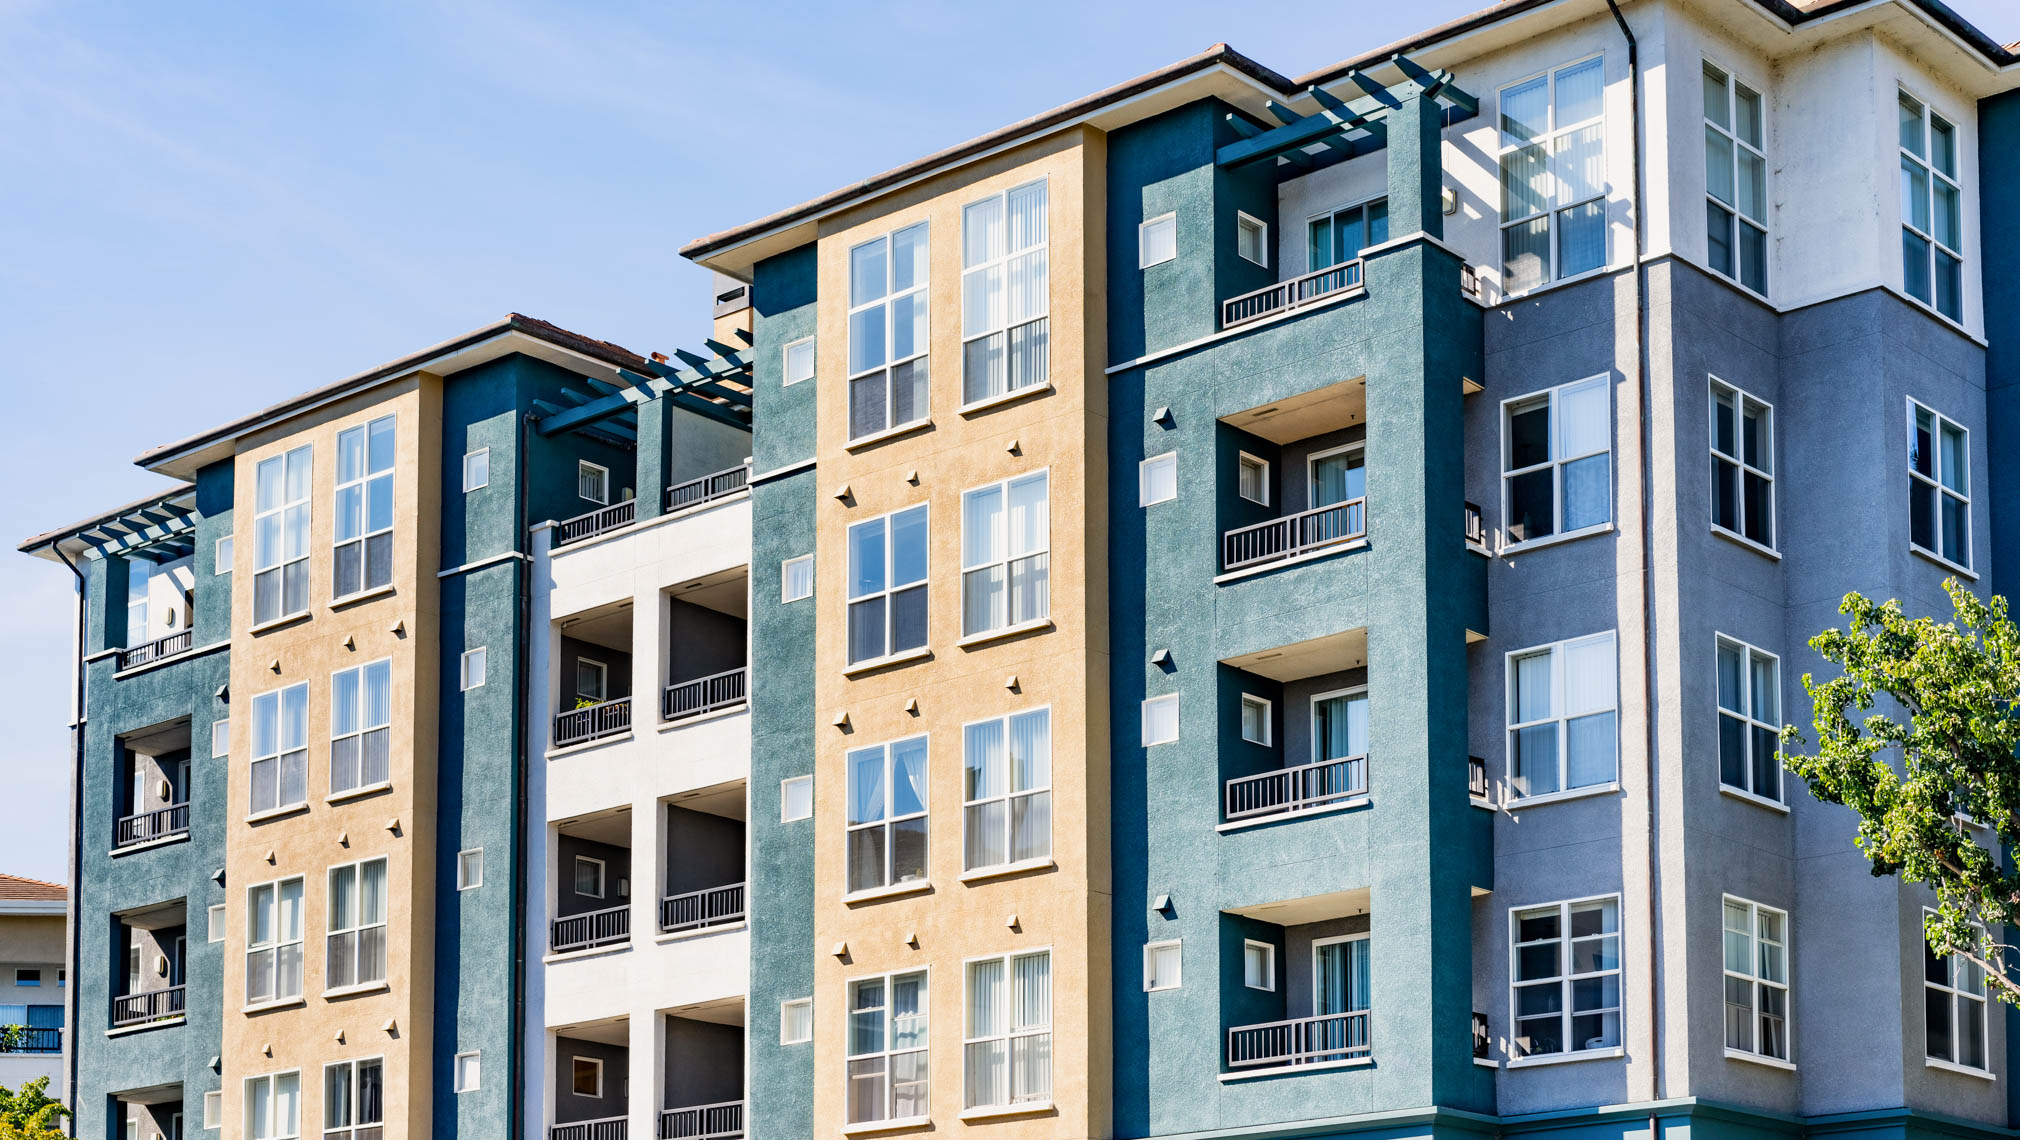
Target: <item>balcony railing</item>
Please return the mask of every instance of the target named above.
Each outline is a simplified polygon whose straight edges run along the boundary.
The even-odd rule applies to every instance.
[[[189,804],[185,802],[117,819],[115,827],[115,848],[122,848],[187,833],[189,829]]]
[[[1223,569],[1228,571],[1280,561],[1328,546],[1363,537],[1366,533],[1365,498],[1357,498],[1225,532],[1223,543]]]
[[[551,923],[550,948],[555,953],[586,949],[629,941],[630,936],[628,904],[554,919]]]
[[[581,743],[629,731],[631,724],[631,698],[626,696],[556,714],[554,721],[554,746],[558,748]]]
[[[556,1124],[550,1127],[550,1140],[626,1140],[628,1133],[628,1119],[624,1115],[590,1120]]]
[[[115,671],[124,671],[181,654],[190,650],[193,644],[193,628],[185,628],[180,631],[141,645],[119,650],[115,663]]]
[[[184,1017],[185,1005],[185,986],[177,985],[163,989],[114,997],[112,1005],[112,1020],[114,1028]]]
[[[1231,1069],[1365,1059],[1372,1055],[1368,1039],[1368,1011],[1363,1010],[1231,1028],[1227,1038],[1227,1065]]]
[[[1263,817],[1326,805],[1366,795],[1366,756],[1358,755],[1307,764],[1228,780],[1225,785],[1225,816],[1228,821]]]
[[[664,1109],[659,1115],[657,1134],[658,1140],[730,1140],[744,1136],[744,1104],[741,1100],[707,1105]]]
[[[740,667],[719,674],[669,685],[663,692],[662,715],[664,720],[673,721],[701,715],[720,709],[742,704],[747,700],[747,668]]]
[[[666,509],[668,513],[729,496],[745,489],[748,485],[749,467],[740,465],[671,486],[666,490]]]
[[[1226,329],[1305,306],[1336,293],[1362,285],[1363,262],[1356,259],[1310,273],[1223,302],[1222,328]]]
[[[1469,797],[1484,799],[1488,797],[1488,780],[1485,760],[1481,757],[1471,756],[1468,759],[1468,781]]]
[[[631,524],[636,519],[636,499],[628,499],[557,523],[553,546],[557,548],[594,537]]]
[[[11,1040],[0,1039],[0,1053],[37,1054],[52,1054],[62,1052],[62,1029],[58,1027],[23,1027],[18,1027],[18,1035]]]
[[[662,933],[699,929],[743,920],[745,910],[745,884],[739,883],[666,897],[660,901],[659,922]]]

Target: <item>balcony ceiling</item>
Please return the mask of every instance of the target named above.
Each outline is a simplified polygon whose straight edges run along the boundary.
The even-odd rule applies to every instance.
[[[681,793],[669,798],[667,802],[671,806],[739,821],[745,820],[746,787],[742,781],[736,781],[693,791]]]
[[[747,567],[740,566],[682,584],[674,589],[671,594],[679,600],[742,619],[747,617],[749,584]]]
[[[1221,662],[1279,682],[1286,682],[1338,672],[1365,665],[1367,650],[1366,629],[1357,629],[1225,659]]]
[[[558,832],[572,837],[629,849],[631,842],[631,824],[629,807],[612,809],[558,822],[556,828]]]
[[[627,1017],[618,1016],[551,1028],[556,1037],[592,1042],[621,1047],[629,1047],[629,1026]]]
[[[1335,431],[1362,423],[1366,414],[1366,379],[1362,376],[1274,402],[1220,417],[1224,423],[1281,445]]]
[[[742,1026],[745,1020],[744,1003],[742,997],[729,997],[673,1008],[663,1011],[670,1016],[688,1020],[728,1026]]]
[[[157,757],[189,749],[191,745],[191,727],[187,717],[123,734],[120,739],[121,743],[132,752],[151,757]]]
[[[1368,913],[1371,905],[1371,888],[1363,887],[1354,889],[1295,899],[1275,901],[1228,908],[1226,912],[1281,926],[1296,926]]]
[[[594,644],[623,653],[629,653],[632,639],[632,603],[629,598],[608,606],[563,618],[558,631],[565,637]]]

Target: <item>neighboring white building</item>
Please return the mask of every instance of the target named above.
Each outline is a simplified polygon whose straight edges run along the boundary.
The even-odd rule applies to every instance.
[[[12,1091],[38,1077],[49,1076],[48,1095],[67,1100],[64,1083],[66,1049],[65,1018],[66,982],[65,959],[67,891],[64,886],[0,873],[0,1028],[22,1025],[21,1039],[0,1055],[0,1085]]]

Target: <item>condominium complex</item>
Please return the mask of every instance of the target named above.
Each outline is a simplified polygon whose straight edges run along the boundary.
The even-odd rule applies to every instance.
[[[519,315],[140,457],[174,489],[25,543],[79,575],[77,770],[70,989],[79,1136],[173,1136],[177,1117],[236,1138],[512,1137],[516,1140],[942,1135],[1029,1138],[1728,1134],[2007,1137],[2020,1122],[2003,1010],[1973,967],[1923,948],[1924,889],[1871,875],[1849,816],[1783,775],[1775,730],[1808,719],[1809,642],[1850,589],[1942,614],[1944,580],[2014,594],[2020,553],[2004,504],[2020,498],[2020,221],[2020,56],[1929,0],[1516,0],[1293,80],[1223,46],[683,248],[719,282],[714,314],[671,355],[641,355]]]
[[[63,1098],[67,972],[65,964],[67,892],[61,885],[0,873],[0,1087],[18,1092],[27,1082],[46,1077],[46,1096]]]

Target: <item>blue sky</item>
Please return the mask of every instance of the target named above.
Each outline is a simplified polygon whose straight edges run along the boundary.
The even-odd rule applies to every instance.
[[[705,327],[708,275],[676,257],[678,246],[1225,41],[1286,75],[1311,70],[1476,9],[1486,0],[1335,4],[1304,19],[1260,20],[1219,0],[1114,3],[558,4],[429,0],[312,4],[0,2],[0,131],[9,155],[0,173],[0,387],[13,411],[0,457],[0,535],[9,539],[0,574],[0,719],[13,742],[0,756],[11,808],[0,834],[0,871],[60,880],[66,873],[69,574],[10,552],[20,538],[152,491],[162,483],[128,462],[144,450],[519,310],[644,352],[694,343]],[[2020,37],[2010,0],[1948,0],[2001,41]]]

